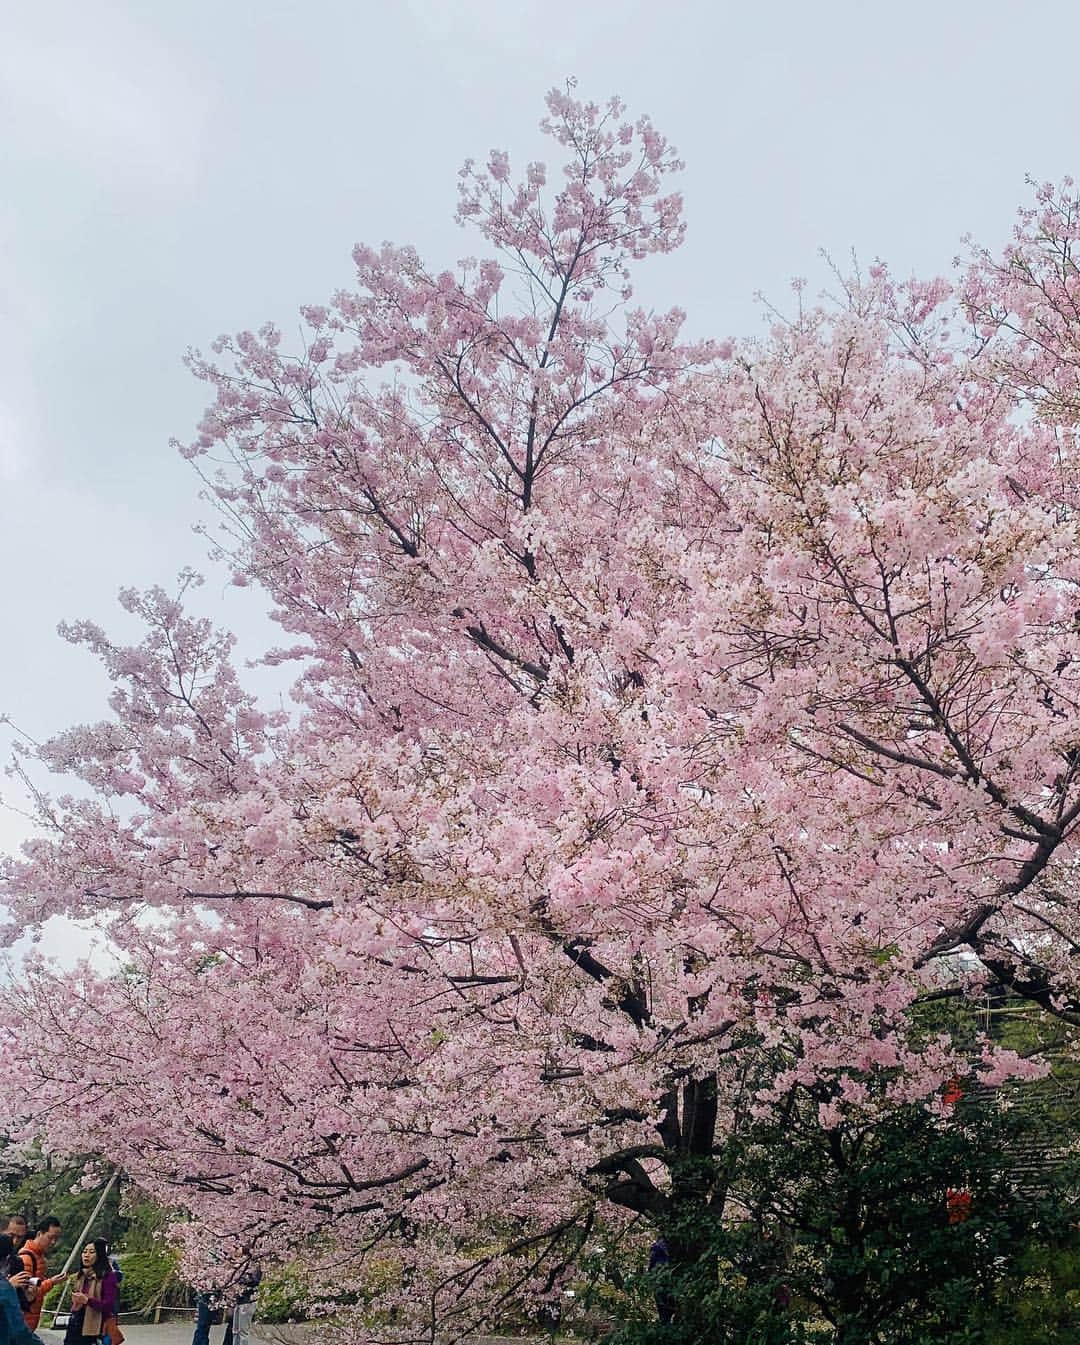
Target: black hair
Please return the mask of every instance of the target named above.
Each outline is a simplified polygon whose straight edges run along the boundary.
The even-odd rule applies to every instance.
[[[47,1233],[54,1227],[61,1227],[61,1221],[55,1216],[50,1215],[44,1217],[38,1224],[35,1231],[37,1236]]]
[[[110,1272],[112,1268],[108,1258],[108,1248],[105,1240],[99,1238],[85,1245],[94,1247],[95,1255],[94,1272],[99,1279],[103,1279]]]
[[[8,1234],[0,1234],[0,1267],[6,1265],[14,1254],[14,1245],[12,1240]]]

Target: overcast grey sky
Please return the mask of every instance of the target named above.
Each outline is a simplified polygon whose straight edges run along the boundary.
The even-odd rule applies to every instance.
[[[634,113],[647,110],[686,157],[687,246],[643,272],[639,292],[648,303],[685,305],[697,333],[746,333],[760,322],[754,291],[783,297],[792,275],[820,276],[816,249],[883,256],[901,271],[947,271],[965,230],[995,244],[1005,240],[1028,173],[1040,178],[1080,172],[1079,7],[1070,1],[945,0],[897,4],[554,0],[115,0],[9,0],[0,23],[0,511],[4,656],[0,663],[0,708],[37,736],[100,713],[105,690],[90,661],[55,637],[58,619],[90,615],[109,625],[120,584],[170,583],[182,563],[203,564],[204,545],[188,529],[201,512],[195,479],[167,443],[190,434],[205,394],[180,365],[185,348],[270,317],[295,330],[295,310],[350,282],[350,249],[355,240],[413,242],[438,267],[479,248],[452,223],[459,162],[501,145],[520,158],[538,155],[543,92],[573,74],[587,97],[621,93]],[[255,640],[259,615],[218,577],[202,598]],[[0,814],[0,844],[12,844],[26,829]]]

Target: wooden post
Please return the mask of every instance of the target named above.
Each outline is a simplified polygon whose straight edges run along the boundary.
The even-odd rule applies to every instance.
[[[85,1244],[87,1236],[100,1213],[109,1194],[120,1176],[120,1169],[116,1168],[113,1172],[108,1182],[102,1191],[97,1202],[78,1239],[69,1254],[62,1268],[63,1273],[68,1272]],[[61,1296],[53,1313],[52,1328],[55,1329],[67,1291],[67,1282],[62,1287]]]

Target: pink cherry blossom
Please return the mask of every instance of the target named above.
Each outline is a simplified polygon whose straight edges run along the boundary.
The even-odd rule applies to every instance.
[[[853,1111],[940,1098],[945,1081],[974,1073],[990,1082],[1037,1068],[984,1043],[973,1057],[910,1029],[923,999],[998,982],[1075,1025],[1080,1019],[1075,841],[1080,813],[1077,455],[1079,327],[1072,248],[1080,214],[1072,188],[1041,190],[1004,260],[976,251],[957,282],[896,282],[883,264],[821,308],[797,293],[798,312],[759,341],[686,342],[682,314],[628,308],[634,267],[683,239],[677,156],[649,119],[550,94],[544,129],[565,161],[561,174],[532,163],[517,181],[503,152],[460,174],[458,216],[490,256],[440,271],[407,246],[356,247],[356,286],[303,311],[311,339],[294,355],[273,327],[221,339],[191,363],[213,398],[185,453],[221,506],[228,572],[265,592],[284,637],[266,662],[297,666],[293,705],[271,712],[242,686],[229,636],[186,614],[181,591],[121,595],[146,637],[123,647],[90,621],[63,630],[99,657],[114,685],[107,716],[22,753],[14,764],[36,797],[42,835],[1,870],[10,938],[58,913],[100,923],[118,950],[124,972],[62,974],[32,957],[21,989],[27,1018],[48,1031],[0,1036],[11,1128],[62,1154],[96,1151],[197,1224],[178,1229],[192,1277],[228,1276],[230,1260],[310,1238],[313,1283],[380,1290],[387,1337],[466,1333],[495,1309],[506,1286],[532,1304],[556,1289],[596,1222],[665,1217],[676,1154],[712,1152],[743,1119],[810,1089],[827,1127]],[[234,1241],[215,1270],[205,1264],[207,1227]],[[483,1254],[494,1221],[515,1231],[502,1258]],[[51,797],[45,772],[76,779],[81,792]],[[86,1086],[87,1042],[101,1065]]]

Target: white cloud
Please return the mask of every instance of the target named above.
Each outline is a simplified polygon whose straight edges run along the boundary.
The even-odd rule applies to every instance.
[[[18,155],[47,141],[63,158],[85,165],[104,160],[118,177],[152,181],[157,188],[184,189],[196,171],[202,126],[199,99],[164,47],[148,38],[133,25],[104,24],[101,8],[95,6],[91,16],[70,13],[50,27],[34,31],[35,16],[24,13],[22,32],[8,22],[0,48],[0,108],[5,110],[9,154]],[[41,12],[50,21],[56,19],[50,9]]]
[[[450,5],[443,0],[407,0],[407,9],[426,37],[436,41],[473,44],[481,42],[488,46],[520,48],[535,41],[537,33],[543,30],[543,14],[545,6],[538,0],[519,0],[514,4],[491,4],[489,0],[460,0]]]
[[[18,477],[25,446],[20,443],[20,434],[18,425],[14,416],[4,405],[0,403],[0,483],[11,483]]]

